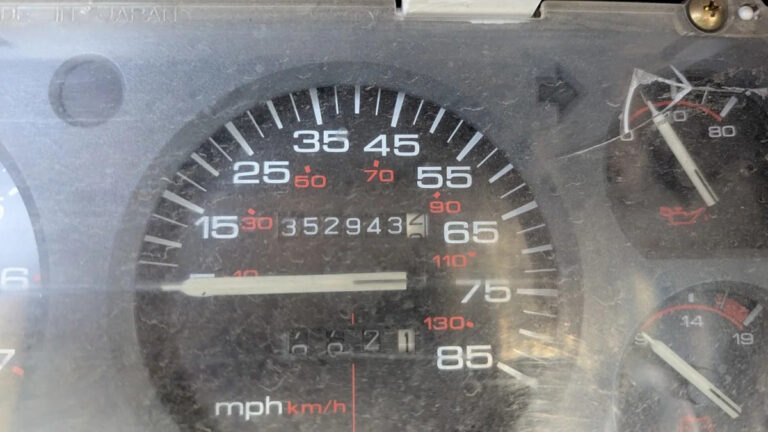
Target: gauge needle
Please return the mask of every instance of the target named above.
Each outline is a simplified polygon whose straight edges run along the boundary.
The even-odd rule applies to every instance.
[[[742,411],[742,408],[727,396],[711,382],[664,343],[651,337],[644,332],[640,334],[645,338],[653,352],[689,382],[708,397],[714,403],[732,418],[738,418]]]
[[[670,150],[672,151],[675,157],[707,206],[714,206],[719,199],[701,172],[685,146],[678,135],[674,130],[665,115],[659,115],[659,112],[652,103],[646,102],[652,116],[653,121]]]
[[[395,291],[402,291],[407,289],[407,272],[381,272],[379,273],[358,273],[336,274],[265,276],[247,277],[216,277],[190,278],[180,284],[168,284],[161,287],[163,291],[178,291],[190,296],[199,297],[249,295],[323,293],[344,292]]]

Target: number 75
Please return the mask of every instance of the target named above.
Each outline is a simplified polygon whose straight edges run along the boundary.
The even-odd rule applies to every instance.
[[[509,286],[509,280],[505,279],[489,279],[487,280],[457,280],[456,284],[460,286],[470,286],[471,288],[461,301],[462,305],[468,303],[477,292],[479,290],[483,288],[485,301],[491,303],[498,303],[509,302],[511,299],[511,290]]]

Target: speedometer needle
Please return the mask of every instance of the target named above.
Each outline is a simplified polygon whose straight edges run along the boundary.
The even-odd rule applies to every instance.
[[[407,272],[381,272],[379,273],[358,273],[336,274],[264,276],[246,277],[220,277],[190,278],[180,284],[168,284],[160,286],[163,291],[178,291],[190,296],[199,297],[249,295],[323,293],[344,292],[397,291],[407,290]]]
[[[686,148],[666,117],[660,114],[651,102],[646,102],[652,116],[653,121],[663,139],[679,163],[701,197],[707,205],[711,207],[717,203],[718,198]]]
[[[642,332],[641,335],[648,343],[652,351],[685,379],[708,397],[711,401],[725,412],[732,418],[738,418],[742,411],[742,408],[727,396],[711,382],[664,343],[651,337],[646,333]]]

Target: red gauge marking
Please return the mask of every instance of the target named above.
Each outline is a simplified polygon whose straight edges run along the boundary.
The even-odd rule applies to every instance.
[[[309,175],[312,171],[311,167],[307,164],[304,168],[305,175],[296,175],[294,178],[294,186],[299,189],[303,189],[312,188],[321,189],[326,187],[327,183],[327,177],[324,175]]]
[[[710,417],[709,416],[697,417],[689,415],[680,419],[678,427],[678,432],[714,432],[715,430]]]
[[[472,258],[476,256],[475,252],[469,252],[468,255],[463,254],[443,255],[434,255],[431,260],[435,264],[437,268],[441,268],[445,267],[448,268],[452,267],[457,268],[462,268],[467,267],[469,258]]]
[[[25,376],[24,375],[24,371],[21,367],[15,366],[14,365],[11,369],[12,373],[13,373],[21,377]]]
[[[668,225],[673,226],[685,226],[695,224],[700,217],[705,221],[710,220],[706,214],[707,207],[703,207],[690,211],[686,211],[680,206],[669,207],[665,206],[661,206],[659,209],[660,216],[667,219]]]
[[[676,105],[684,106],[696,109],[712,117],[717,121],[721,121],[722,117],[718,114],[711,110],[705,106],[697,104],[692,102],[681,100]],[[648,111],[650,107],[644,106],[632,113],[629,118],[629,122],[633,121],[639,116]],[[659,107],[665,107],[672,104],[673,100],[666,100],[662,101],[656,102],[653,105],[658,108]]]
[[[234,278],[235,277],[255,277],[259,276],[259,274],[258,270],[251,269],[247,269],[245,270],[238,270],[233,273]]]
[[[474,323],[461,316],[428,316],[423,321],[429,331],[445,331],[447,330],[458,331],[474,327]]]
[[[352,432],[356,432],[356,372],[355,365],[353,362],[351,365],[351,376],[352,398],[351,404],[352,408]]]
[[[735,325],[739,330],[743,330],[743,324],[732,316],[718,309],[708,306],[700,304],[684,304],[680,305],[674,306],[661,310],[652,316],[641,326],[640,331],[643,331],[654,322],[664,316],[675,311],[686,310],[700,310],[714,313],[723,317]]]
[[[245,231],[254,231],[258,230],[263,231],[267,231],[271,230],[274,226],[274,218],[267,216],[258,217],[252,216],[246,216],[241,218],[241,229]],[[249,211],[250,214],[250,208]]]
[[[355,316],[354,312],[352,312],[350,318],[351,324],[354,325],[355,325]]]
[[[378,160],[373,160],[373,169],[363,169],[364,173],[368,175],[366,182],[369,183],[376,181],[383,183],[390,183],[394,182],[394,170],[388,169],[379,169],[380,164]]]
[[[732,317],[739,322],[743,322],[746,318],[750,311],[745,307],[736,301],[730,298],[724,297],[723,293],[716,296],[716,303],[722,311],[724,311],[727,315]]]
[[[429,208],[431,214],[441,214],[445,213],[452,214],[456,214],[461,212],[461,202],[453,200],[454,201],[439,201],[435,200],[429,202]]]

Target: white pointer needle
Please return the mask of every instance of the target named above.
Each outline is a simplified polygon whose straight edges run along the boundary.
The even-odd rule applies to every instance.
[[[168,284],[161,287],[162,291],[178,291],[190,296],[200,297],[248,295],[354,292],[387,291],[402,291],[407,289],[407,272],[381,272],[374,273],[325,274],[315,275],[291,275],[239,277],[190,278],[180,284]]]
[[[664,115],[660,115],[652,103],[647,102],[654,123],[669,148],[707,206],[712,206],[716,204],[719,199],[701,172],[685,146]]]
[[[742,411],[742,408],[727,396],[711,382],[664,343],[651,337],[647,334],[643,332],[642,337],[646,339],[652,351],[684,378],[710,399],[714,403],[732,418],[738,418]]]

